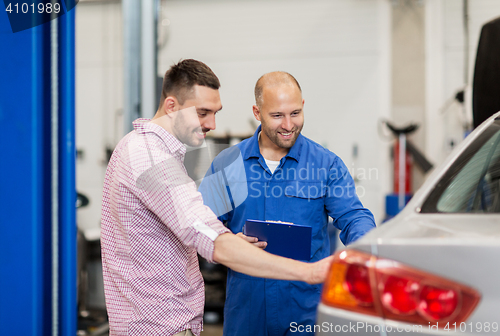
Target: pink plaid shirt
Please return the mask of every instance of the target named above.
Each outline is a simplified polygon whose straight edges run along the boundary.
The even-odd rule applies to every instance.
[[[203,205],[201,194],[197,192],[195,184],[187,175],[183,162],[186,150],[183,144],[161,127],[144,118],[134,121],[134,130],[122,139],[115,149],[108,166],[104,183],[101,229],[102,261],[106,302],[110,326],[110,335],[172,335],[189,328],[196,336],[201,333],[204,302],[204,285],[198,262],[197,253],[212,263],[214,241],[218,235],[229,231],[217,219],[210,209]]]

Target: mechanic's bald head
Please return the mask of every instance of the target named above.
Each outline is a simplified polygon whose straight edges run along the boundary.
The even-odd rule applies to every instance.
[[[270,88],[282,86],[296,86],[302,93],[301,88],[297,80],[290,74],[286,72],[276,71],[265,74],[259,78],[256,84],[254,92],[255,94],[256,105],[261,109],[263,102],[263,92],[265,88]]]

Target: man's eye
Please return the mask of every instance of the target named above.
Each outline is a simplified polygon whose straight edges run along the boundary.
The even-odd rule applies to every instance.
[[[206,113],[198,113],[198,116],[201,117],[205,117],[206,115]]]

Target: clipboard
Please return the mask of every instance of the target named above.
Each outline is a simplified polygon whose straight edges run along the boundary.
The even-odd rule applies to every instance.
[[[268,244],[264,250],[270,253],[297,260],[305,261],[309,261],[311,257],[312,228],[307,226],[281,222],[254,220],[247,220],[243,228],[243,234],[249,236],[256,237],[261,241],[266,241]]]

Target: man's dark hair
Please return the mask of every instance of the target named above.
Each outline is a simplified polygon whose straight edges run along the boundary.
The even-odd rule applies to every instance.
[[[212,70],[205,64],[199,61],[191,59],[180,60],[177,64],[172,65],[168,71],[166,72],[164,77],[160,102],[160,109],[168,95],[176,98],[181,105],[184,104],[185,100],[191,97],[194,85],[205,86],[216,90],[220,88],[220,84],[219,80]]]

